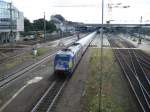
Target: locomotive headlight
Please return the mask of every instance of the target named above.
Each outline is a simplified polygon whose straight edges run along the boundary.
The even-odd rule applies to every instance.
[[[73,64],[71,59],[69,62],[69,68],[72,68]]]

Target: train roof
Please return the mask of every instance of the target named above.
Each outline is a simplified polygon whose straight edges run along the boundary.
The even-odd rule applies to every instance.
[[[72,51],[70,50],[72,49],[67,48],[65,49],[61,49],[63,50],[58,51],[56,55],[68,55],[73,56],[74,55]]]
[[[71,48],[71,50],[74,54],[81,49],[82,45],[81,47],[81,44],[77,43],[72,44],[69,48],[70,50]]]
[[[88,43],[86,42],[92,39],[91,37],[92,37],[97,33],[95,32],[92,33],[87,36],[83,38],[82,38],[75,43],[77,44],[79,44],[84,45],[86,43]]]
[[[80,50],[81,46],[79,43],[75,43],[73,44],[69,47],[61,50],[57,52],[56,56],[57,55],[67,55],[74,56],[75,53],[76,55],[76,52]]]

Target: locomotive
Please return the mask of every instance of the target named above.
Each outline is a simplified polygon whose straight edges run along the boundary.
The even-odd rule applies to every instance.
[[[94,32],[85,37],[72,44],[72,45],[67,48],[61,50],[56,53],[54,60],[54,70],[55,74],[65,74],[65,76],[71,76],[72,73],[75,68],[79,62],[82,56],[85,52],[89,45],[92,41],[94,38],[96,34],[96,32]]]

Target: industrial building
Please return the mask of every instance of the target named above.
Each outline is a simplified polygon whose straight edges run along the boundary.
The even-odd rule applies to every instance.
[[[20,12],[16,7],[12,5],[13,4],[2,0],[0,0],[0,44],[5,43],[14,42],[18,40],[19,40],[20,36],[20,32],[23,31],[24,31],[24,19],[23,12]]]

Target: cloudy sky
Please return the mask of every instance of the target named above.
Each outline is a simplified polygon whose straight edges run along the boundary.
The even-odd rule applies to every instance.
[[[46,18],[50,20],[50,16],[54,14],[60,14],[64,16],[67,20],[80,22],[91,23],[101,23],[101,0],[5,0],[8,1],[12,1],[15,6],[19,9],[24,12],[24,16],[31,20],[32,21],[35,19],[41,18],[43,17],[43,13],[46,12]],[[112,23],[138,23],[140,22],[140,18],[142,15],[143,19],[143,23],[149,22],[150,18],[150,0],[103,0],[105,1],[104,19],[105,22],[110,19],[113,19]],[[108,7],[108,3],[112,2],[114,5],[112,5],[112,10],[109,10]],[[121,5],[116,8],[115,9],[115,4],[118,4],[116,3],[121,3]],[[122,6],[131,6],[128,8],[122,8]]]

